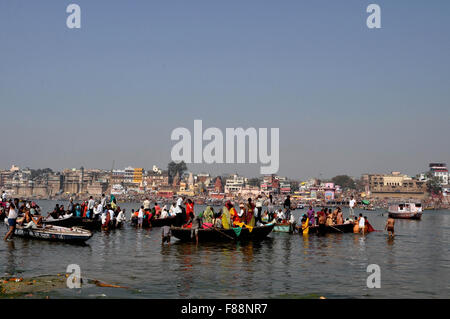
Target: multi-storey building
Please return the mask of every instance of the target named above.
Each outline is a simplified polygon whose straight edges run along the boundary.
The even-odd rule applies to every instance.
[[[445,163],[430,163],[429,166],[430,172],[433,177],[435,177],[439,178],[441,185],[448,185],[449,183],[449,174],[447,166]]]
[[[426,194],[426,182],[414,179],[406,175],[404,175],[399,172],[393,172],[390,174],[368,174],[362,179],[367,181],[367,185],[368,193],[371,197],[384,198],[423,198]]]

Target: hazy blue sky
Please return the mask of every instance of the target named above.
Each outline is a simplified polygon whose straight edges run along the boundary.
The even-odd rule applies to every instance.
[[[61,168],[82,166],[110,169],[114,159],[116,169],[128,165],[149,168],[154,164],[166,167],[173,144],[169,135],[174,128],[184,126],[193,130],[193,119],[203,119],[203,127],[280,127],[280,174],[296,178],[345,174],[356,176],[366,172],[388,172],[395,169],[412,175],[425,170],[430,161],[450,161],[450,1],[363,1],[357,0],[303,1],[195,0],[173,1],[1,0],[0,6],[0,114],[2,122],[0,168],[7,168],[14,163],[21,166]],[[238,172],[248,176],[259,174],[259,164],[216,166],[188,165],[194,172],[207,171],[211,173]],[[82,29],[73,31],[66,27],[66,6],[71,3],[80,4],[82,11]],[[382,30],[367,29],[366,8],[369,3],[378,3],[382,10]]]

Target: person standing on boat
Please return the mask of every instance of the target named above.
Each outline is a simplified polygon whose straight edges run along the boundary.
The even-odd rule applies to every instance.
[[[343,215],[342,211],[340,207],[339,206],[337,210],[336,223],[338,225],[342,225],[344,223],[343,219]]]
[[[102,207],[106,207],[106,199],[105,194],[102,194],[101,200],[100,202]]]
[[[70,199],[68,207],[68,212],[71,214],[75,213],[74,212],[74,205],[72,197],[70,197]]]
[[[248,201],[246,215],[246,219],[245,223],[250,226],[254,226],[254,216],[255,204],[253,203],[251,198],[248,198]]]
[[[349,202],[349,215],[350,217],[354,217],[355,216],[354,214],[354,210],[356,203],[356,201],[353,196],[351,196],[351,200]]]
[[[9,230],[5,236],[4,239],[6,242],[8,239],[13,237],[16,226],[16,222],[18,215],[18,214],[15,208],[17,207],[11,202],[9,207],[8,220]]]
[[[285,199],[283,207],[285,208],[286,212],[286,219],[290,220],[290,216],[291,204],[290,195],[287,195],[286,199]]]
[[[151,203],[149,199],[148,198],[147,196],[143,202],[143,208],[145,212],[149,212],[151,207],[150,208],[151,204]]]
[[[318,217],[318,231],[320,235],[324,235],[326,231],[325,232],[326,224],[326,219],[327,221],[326,214],[326,208],[317,213]]]
[[[261,219],[263,207],[263,200],[261,195],[258,195],[256,201],[256,207],[255,207],[257,211],[256,213],[255,220],[256,223],[261,223]]]
[[[269,194],[269,198],[267,204],[267,208],[269,216],[269,220],[273,220],[274,216],[275,210],[273,199],[273,198],[272,194]]]
[[[309,221],[309,222],[311,225],[315,225],[315,212],[312,207],[313,206],[309,206],[309,208],[307,212],[307,217]]]
[[[87,218],[91,219],[92,218],[93,218],[95,202],[92,196],[90,196],[89,199],[88,203],[88,207]]]
[[[195,216],[194,209],[194,204],[192,200],[190,199],[188,199],[186,205],[186,222],[191,218],[191,214]]]

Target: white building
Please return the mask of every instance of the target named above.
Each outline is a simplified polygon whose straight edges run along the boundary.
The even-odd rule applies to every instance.
[[[232,177],[227,179],[226,182],[225,187],[224,189],[225,193],[238,192],[240,192],[245,185],[247,181],[247,178],[234,174]]]
[[[433,177],[436,177],[440,179],[441,183],[441,185],[448,185],[449,179],[449,174],[448,169],[445,163],[430,163],[429,165],[430,171]]]

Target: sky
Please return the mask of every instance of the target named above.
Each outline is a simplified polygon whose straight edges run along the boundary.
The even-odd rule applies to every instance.
[[[166,169],[174,142],[169,138],[176,127],[187,127],[192,133],[194,120],[202,119],[204,128],[280,128],[280,162],[278,174],[292,178],[329,177],[346,174],[357,177],[364,173],[388,173],[395,170],[411,175],[426,171],[429,162],[450,162],[449,122],[450,118],[450,2],[417,0],[380,1],[342,0],[291,1],[247,0],[131,1],[43,0],[39,1],[5,0],[0,2],[0,93],[1,143],[0,168],[5,169],[14,164],[24,167],[57,169],[79,167],[111,169],[129,166],[151,168],[154,164]],[[248,176],[259,176],[261,163],[253,164],[187,164],[191,171],[215,174],[236,173]],[[66,8],[71,2],[81,6],[81,29],[68,29]],[[371,2],[381,6],[381,29],[368,29],[366,8]]]

